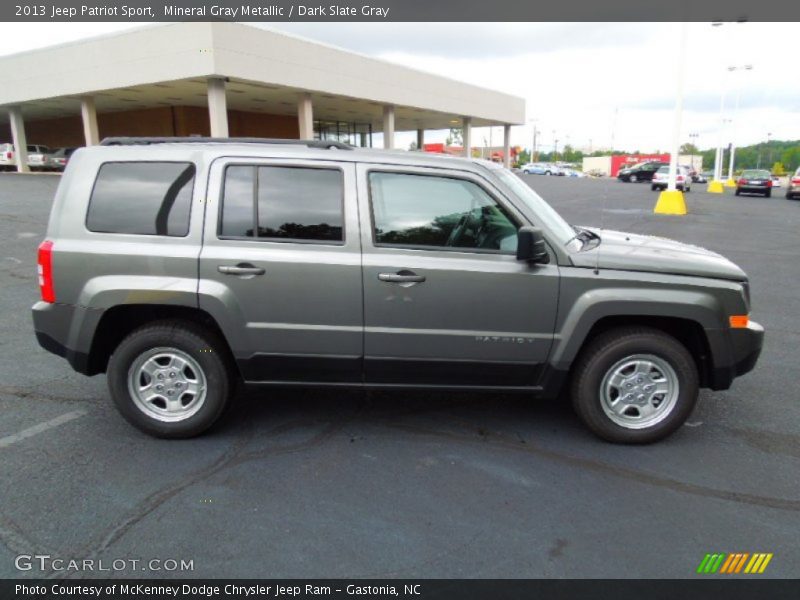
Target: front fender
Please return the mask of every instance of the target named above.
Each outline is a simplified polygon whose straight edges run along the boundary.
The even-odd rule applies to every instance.
[[[696,290],[670,289],[655,290],[651,288],[611,287],[603,289],[589,290],[576,297],[559,321],[560,326],[557,331],[550,361],[551,366],[557,370],[568,370],[584,343],[593,326],[605,317],[644,316],[678,318],[696,322],[705,330],[718,330],[723,327],[722,316],[724,312],[719,301],[714,295]]]

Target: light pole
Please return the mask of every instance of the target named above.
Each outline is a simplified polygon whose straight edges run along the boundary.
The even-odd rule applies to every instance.
[[[529,158],[529,162],[536,162],[535,153],[536,155],[537,130],[536,123],[539,119],[529,119],[528,122],[532,124],[532,143],[530,156]]]
[[[772,151],[770,145],[770,140],[772,133],[768,131],[767,136],[767,150],[768,156],[767,163],[767,167],[770,171],[772,169],[772,165],[770,164],[772,161]]]
[[[729,163],[728,178],[726,185],[728,187],[737,187],[733,177],[734,173],[737,123],[740,98],[741,85],[736,85],[736,97],[732,119],[731,136],[731,143]],[[748,71],[753,69],[753,65],[744,65],[740,66],[732,66],[727,69],[732,73],[738,71]]]
[[[683,102],[683,93],[686,65],[686,54],[688,35],[688,23],[683,22],[681,28],[678,43],[677,75],[674,124],[667,190],[660,193],[654,212],[664,214],[683,215],[687,213],[686,204],[682,192],[677,187],[678,154],[680,149],[680,137]]]
[[[725,103],[728,79],[725,72],[722,72],[720,108],[719,120],[720,124],[718,139],[715,157],[714,174],[713,180],[708,185],[707,191],[713,193],[724,193],[724,185],[722,181],[722,176],[724,165],[724,152],[723,148],[725,133]],[[726,39],[720,39],[721,51],[727,54],[730,46],[730,40]],[[713,22],[712,27],[720,28],[727,23],[722,22]],[[730,32],[730,28],[726,28],[726,31]],[[743,21],[737,21],[740,25]]]
[[[553,130],[554,144],[554,149],[553,153],[552,160],[551,162],[555,162],[557,160],[558,148],[558,142],[559,140],[554,136],[556,136],[556,132],[557,131]]]
[[[695,149],[699,149],[697,146],[698,143],[699,133],[693,132],[689,134],[690,143],[692,147],[691,156],[691,165],[692,169],[696,171],[697,169],[695,158]]]

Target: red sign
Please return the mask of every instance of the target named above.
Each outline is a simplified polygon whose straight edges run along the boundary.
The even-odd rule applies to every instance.
[[[611,177],[616,177],[620,170],[643,162],[661,162],[668,163],[670,160],[670,154],[654,154],[640,155],[613,155],[611,158]]]

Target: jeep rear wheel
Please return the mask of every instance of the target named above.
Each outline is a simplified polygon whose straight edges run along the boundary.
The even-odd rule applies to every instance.
[[[677,430],[692,412],[698,395],[698,374],[695,362],[688,350],[675,338],[655,329],[639,327],[614,329],[596,337],[582,353],[575,366],[572,384],[572,400],[576,411],[582,420],[595,434],[608,441],[622,443],[648,443],[660,440]]]
[[[233,385],[221,343],[212,334],[193,324],[176,321],[164,321],[136,329],[121,342],[110,358],[107,372],[109,389],[115,406],[126,420],[144,432],[157,437],[170,438],[185,438],[199,435],[213,425],[228,405]]]

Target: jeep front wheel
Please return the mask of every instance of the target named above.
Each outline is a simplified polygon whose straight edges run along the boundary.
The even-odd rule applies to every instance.
[[[665,438],[679,428],[692,412],[698,395],[698,374],[695,362],[688,350],[676,339],[658,330],[646,328],[620,328],[603,333],[593,340],[582,353],[575,366],[572,385],[572,402],[581,420],[596,434],[607,441],[621,443],[649,443]]]
[[[110,358],[107,373],[109,389],[115,406],[128,422],[148,434],[164,438],[185,438],[199,435],[213,425],[226,408],[231,394],[232,382],[220,342],[212,335],[191,323],[173,322],[161,322],[136,329],[122,341]]]

